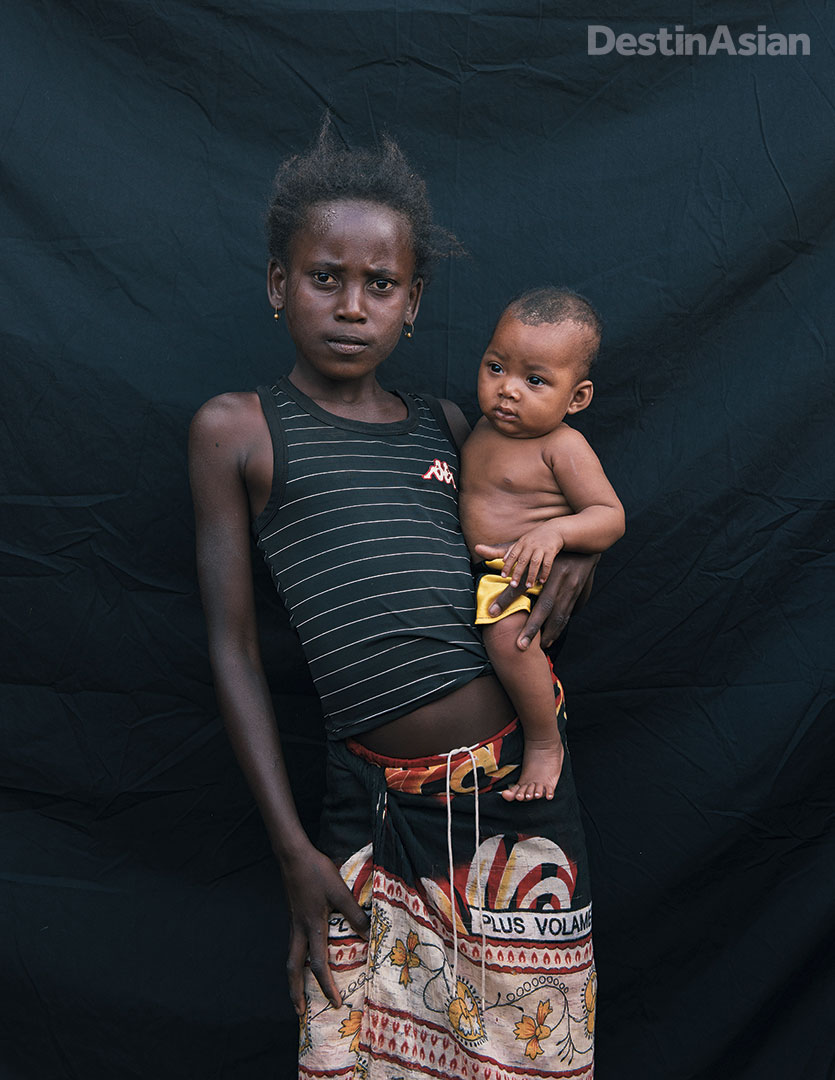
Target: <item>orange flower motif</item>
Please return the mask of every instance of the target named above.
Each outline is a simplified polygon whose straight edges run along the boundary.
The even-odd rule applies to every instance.
[[[363,1014],[361,1010],[351,1010],[348,1017],[342,1023],[339,1030],[339,1034],[341,1038],[353,1037],[349,1047],[350,1052],[356,1052],[358,1049],[360,1033],[360,1027]]]
[[[448,1016],[452,1027],[455,1033],[468,1043],[477,1043],[483,1035],[484,1031],[475,998],[469,987],[461,979],[457,980],[456,993],[448,1005]]]
[[[409,931],[405,945],[401,939],[396,939],[395,944],[391,950],[390,955],[391,964],[403,967],[398,981],[405,987],[411,980],[411,969],[420,965],[421,961],[415,952],[418,943],[418,935],[413,931]]]
[[[533,1060],[543,1052],[541,1042],[550,1037],[552,1029],[545,1024],[545,1020],[552,1011],[550,1000],[540,1002],[537,1008],[535,1018],[523,1014],[522,1020],[515,1025],[515,1037],[519,1040],[528,1040],[523,1054]]]

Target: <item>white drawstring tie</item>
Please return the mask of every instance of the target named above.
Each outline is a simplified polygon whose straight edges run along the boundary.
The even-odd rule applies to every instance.
[[[449,750],[446,756],[447,842],[450,891],[450,901],[453,936],[453,971],[454,993],[457,993],[458,949],[457,915],[455,901],[451,798],[451,769],[453,756],[466,753],[469,757],[472,768],[475,804],[474,811],[475,852],[476,864],[476,886],[481,924],[481,1006],[483,1014],[486,991],[486,933],[482,908],[483,902],[481,870],[481,860],[479,854],[480,832],[479,805],[479,790],[477,776],[477,764],[473,750],[479,748],[466,746]]]

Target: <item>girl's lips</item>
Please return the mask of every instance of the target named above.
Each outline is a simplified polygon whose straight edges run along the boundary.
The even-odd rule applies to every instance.
[[[346,355],[355,354],[362,351],[367,347],[367,343],[358,340],[342,339],[329,339],[328,344],[333,350],[341,354]]]

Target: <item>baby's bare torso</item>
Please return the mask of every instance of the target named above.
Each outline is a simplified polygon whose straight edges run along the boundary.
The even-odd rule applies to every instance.
[[[555,473],[558,468],[564,425],[545,435],[534,438],[512,438],[497,431],[483,417],[476,425],[462,449],[461,486],[459,504],[461,526],[472,555],[476,544],[496,544],[514,541],[528,530],[547,520],[573,512],[558,484]]]

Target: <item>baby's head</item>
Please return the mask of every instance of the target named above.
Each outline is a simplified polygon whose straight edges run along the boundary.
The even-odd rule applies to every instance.
[[[582,411],[590,404],[594,390],[588,374],[598,352],[602,328],[601,318],[586,299],[569,289],[547,286],[527,292],[511,301],[500,317],[484,355],[479,373],[478,390],[479,404],[487,420],[501,433],[513,438],[536,438],[557,428],[566,415]]]
[[[578,329],[586,331],[578,340],[577,353],[575,359],[579,374],[587,376],[598,354],[602,331],[602,321],[596,310],[586,298],[564,287],[546,286],[527,291],[509,303],[499,319],[513,318],[525,325],[536,327],[557,326],[566,323],[573,323]]]

